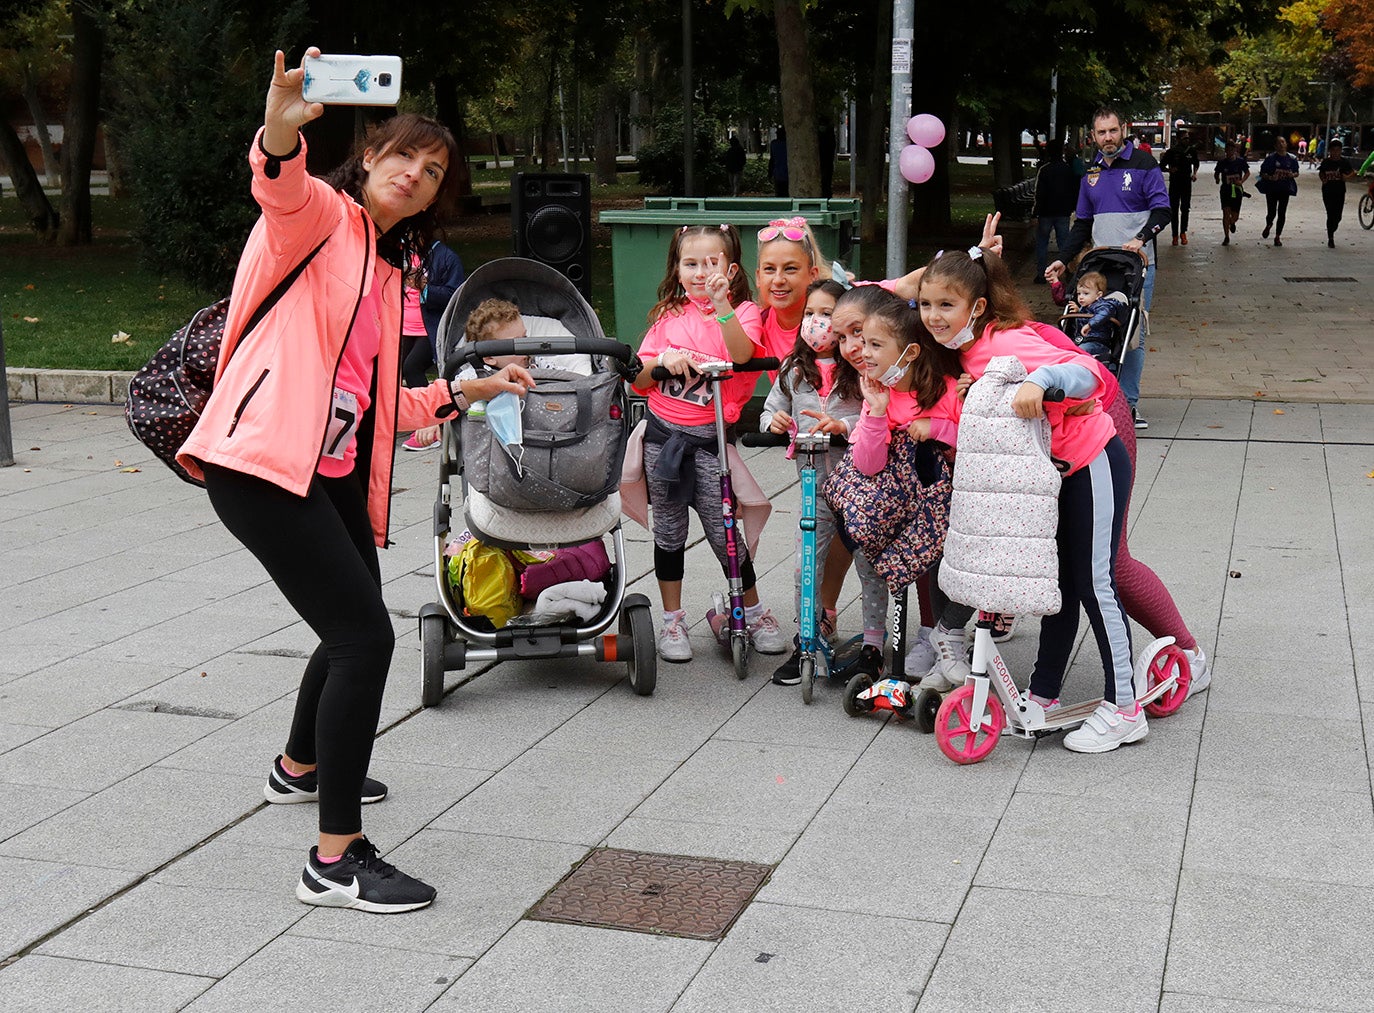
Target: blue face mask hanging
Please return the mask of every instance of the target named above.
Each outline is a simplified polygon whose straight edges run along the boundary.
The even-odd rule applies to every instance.
[[[516,478],[523,478],[523,437],[522,410],[521,399],[514,393],[504,390],[488,401],[486,407],[486,422],[515,466]]]

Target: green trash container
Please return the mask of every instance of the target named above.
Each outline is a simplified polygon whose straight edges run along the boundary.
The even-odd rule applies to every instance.
[[[636,346],[648,327],[647,315],[657,300],[657,291],[666,269],[667,253],[673,231],[685,225],[733,224],[741,233],[743,261],[753,289],[757,257],[756,233],[773,219],[803,216],[808,220],[820,246],[822,277],[828,277],[827,265],[830,259],[838,259],[857,276],[860,268],[859,226],[860,204],[859,199],[721,198],[667,197],[645,199],[645,208],[601,211],[599,221],[611,226],[616,331],[619,339]]]

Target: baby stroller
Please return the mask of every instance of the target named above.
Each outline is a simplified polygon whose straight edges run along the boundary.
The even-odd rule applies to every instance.
[[[1133,345],[1141,325],[1146,265],[1145,254],[1116,247],[1094,247],[1083,254],[1069,288],[1069,298],[1075,300],[1079,279],[1088,272],[1098,272],[1107,279],[1106,298],[1116,297],[1121,304],[1120,311],[1112,316],[1110,341],[1104,341],[1110,352],[1100,357],[1115,375],[1118,371],[1126,353]],[[1078,345],[1087,340],[1080,331],[1090,315],[1087,311],[1062,314],[1059,326]]]
[[[640,365],[631,348],[605,337],[595,313],[568,279],[549,266],[531,260],[509,258],[487,263],[471,274],[444,313],[435,339],[443,376],[452,380],[461,370],[490,371],[483,358],[526,354],[538,386],[519,401],[520,443],[507,445],[497,438],[497,412],[488,426],[486,405],[475,403],[461,419],[445,424],[433,521],[438,599],[420,609],[423,706],[437,705],[443,693],[444,672],[486,662],[583,657],[627,664],[631,686],[638,695],[651,695],[656,685],[657,651],[649,600],[642,594],[625,595],[627,577],[618,485],[629,428],[624,379],[637,373]],[[468,317],[482,300],[504,298],[520,308],[528,337],[466,344],[463,337]],[[484,584],[494,572],[506,578],[504,611],[469,607],[464,588],[476,589],[477,559],[467,548],[481,550]],[[545,565],[540,582],[562,578],[538,597],[542,612],[516,595],[536,568],[531,564],[512,588],[514,554],[495,550],[521,550],[526,563]],[[583,557],[602,561],[602,573],[587,573]],[[583,580],[566,575],[569,567],[582,567]],[[613,553],[607,557],[603,540],[611,534]]]

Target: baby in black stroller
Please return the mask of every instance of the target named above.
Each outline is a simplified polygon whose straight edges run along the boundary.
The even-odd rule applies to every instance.
[[[1141,253],[1114,247],[1096,247],[1083,254],[1072,284],[1078,300],[1067,302],[1059,326],[1083,351],[1105,363],[1116,374],[1127,351],[1136,346],[1139,340],[1146,263]]]

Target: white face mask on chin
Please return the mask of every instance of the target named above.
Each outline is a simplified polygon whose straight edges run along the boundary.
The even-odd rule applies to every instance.
[[[943,346],[957,351],[975,338],[973,324],[977,316],[975,311],[970,317],[966,325],[951,338],[940,342]]]
[[[890,388],[902,381],[909,368],[910,362],[904,362],[907,350],[913,346],[908,346],[903,348],[898,358],[881,376],[877,378],[879,383]]]

